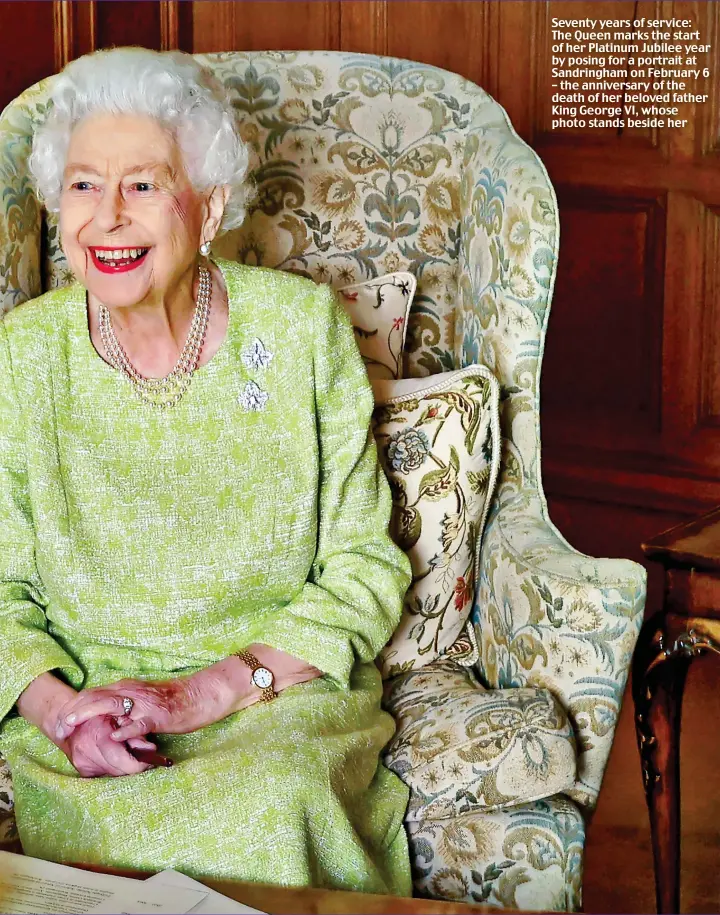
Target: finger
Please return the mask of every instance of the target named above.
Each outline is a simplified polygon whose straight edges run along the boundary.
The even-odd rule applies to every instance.
[[[137,774],[153,767],[150,764],[137,760],[124,745],[116,743],[107,738],[98,741],[98,749],[102,755],[108,768],[112,770],[111,774],[118,776]]]
[[[80,691],[76,693],[62,705],[58,714],[64,717],[79,708],[83,707],[87,702],[98,698],[116,695],[116,690],[111,690],[106,687],[92,687]]]
[[[126,742],[131,749],[137,749],[153,751],[157,751],[157,744],[144,738],[129,738]]]
[[[71,761],[78,771],[84,777],[102,777],[115,774],[110,768],[98,748],[96,738],[85,734],[81,734],[75,739],[72,751]]]
[[[74,726],[66,724],[62,718],[59,718],[55,730],[55,736],[57,740],[65,740],[72,734],[75,729]]]
[[[123,742],[131,738],[142,737],[158,729],[155,722],[151,717],[147,716],[135,720],[131,720],[128,724],[122,725],[112,732],[111,737],[113,741],[119,742]]]
[[[90,696],[76,702],[74,708],[64,718],[64,723],[76,727],[94,717],[101,716],[111,716],[117,718],[127,718],[123,704],[123,696],[113,695],[101,695],[99,696]]]
[[[149,740],[145,737],[132,737],[124,742],[133,750],[157,750],[157,744]]]
[[[105,774],[104,769],[99,769],[97,765],[92,761],[78,748],[74,748],[73,751],[69,757],[70,761],[77,771],[80,776],[86,778],[96,777]]]

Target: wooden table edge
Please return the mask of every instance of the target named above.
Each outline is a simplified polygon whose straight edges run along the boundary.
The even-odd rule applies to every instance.
[[[291,887],[212,878],[199,878],[200,883],[237,901],[271,915],[435,915],[480,915],[517,914],[521,910],[511,910],[489,905],[469,904],[458,901],[445,901],[415,897],[404,897],[307,887]],[[73,863],[72,866],[96,872],[142,880],[151,877],[152,873]]]

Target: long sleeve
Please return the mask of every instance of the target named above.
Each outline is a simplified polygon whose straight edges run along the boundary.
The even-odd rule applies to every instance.
[[[330,288],[324,285],[315,295],[312,337],[314,348],[314,374],[320,466],[318,509],[318,545],[311,573],[299,594],[273,613],[272,625],[263,627],[261,641],[311,663],[345,689],[354,663],[374,660],[400,621],[403,598],[411,579],[410,561],[387,534],[391,511],[391,491],[377,458],[376,446],[370,427],[373,404],[372,392],[349,320]]]
[[[35,564],[35,539],[29,493],[24,438],[21,415],[15,390],[8,337],[4,322],[0,320],[0,669],[0,721],[7,715],[24,689],[39,675],[49,670],[62,669],[79,673],[77,665],[48,632],[42,587]]]

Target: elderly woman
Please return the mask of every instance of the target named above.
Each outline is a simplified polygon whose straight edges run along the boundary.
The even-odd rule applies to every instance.
[[[62,861],[151,870],[172,866],[191,875],[410,894],[409,860],[403,826],[407,790],[378,760],[394,724],[380,708],[381,680],[373,660],[396,626],[410,575],[409,561],[387,536],[391,497],[369,429],[373,397],[350,325],[329,289],[297,276],[208,258],[213,237],[242,222],[247,156],[223,91],[190,57],[119,48],[76,60],[54,82],[51,113],[35,136],[30,168],[48,208],[59,209],[62,245],[78,282],[14,309],[0,324],[0,749],[12,768],[19,831],[26,854]],[[172,768],[152,765],[155,750],[174,761]]]

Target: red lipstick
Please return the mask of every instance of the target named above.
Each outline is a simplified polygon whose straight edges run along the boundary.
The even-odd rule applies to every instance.
[[[143,263],[150,249],[144,249],[144,253],[140,256],[136,258],[128,258],[104,261],[97,257],[97,252],[124,250],[123,248],[97,247],[89,248],[94,266],[101,272],[107,274],[114,274],[127,272],[134,269]]]

